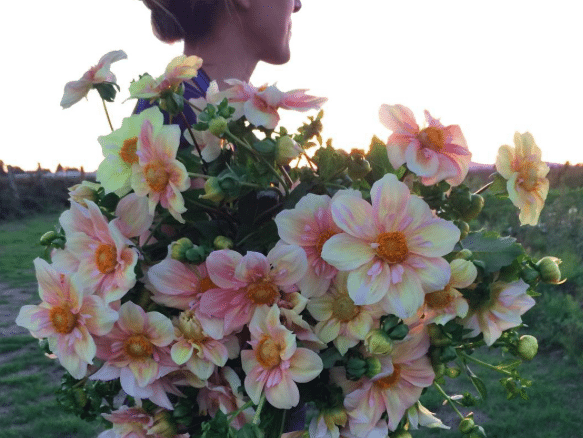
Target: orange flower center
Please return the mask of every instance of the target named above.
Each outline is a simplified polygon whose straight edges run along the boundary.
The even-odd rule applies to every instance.
[[[274,304],[275,300],[278,296],[279,291],[277,286],[270,282],[263,280],[258,281],[258,282],[250,284],[247,288],[247,297],[257,305],[266,304],[270,306]]]
[[[63,334],[67,334],[72,332],[75,327],[77,323],[78,315],[72,313],[70,309],[66,304],[61,306],[57,306],[52,308],[49,315],[53,327],[57,333]]]
[[[518,181],[523,188],[528,191],[532,191],[536,190],[539,184],[539,178],[537,174],[537,166],[530,162],[526,161],[522,165],[519,172],[519,179]]]
[[[321,255],[322,251],[322,249],[327,240],[328,240],[337,233],[331,230],[325,230],[320,234],[319,239],[316,246],[317,253]]]
[[[399,379],[400,378],[401,370],[400,366],[396,364],[393,365],[394,370],[392,374],[388,376],[383,377],[375,381],[374,384],[384,390],[388,389],[394,386]]]
[[[407,257],[408,253],[408,249],[405,236],[402,232],[386,232],[380,234],[377,239],[378,246],[376,250],[378,256],[388,263],[402,263]]]
[[[151,190],[155,192],[161,192],[167,187],[170,177],[169,173],[166,169],[164,164],[159,161],[155,161],[146,165],[144,171],[146,181]]]
[[[349,296],[345,295],[345,296],[336,297],[332,303],[332,313],[335,318],[340,321],[345,322],[351,321],[355,317],[359,314],[359,308],[355,305],[353,301]]]
[[[110,244],[101,244],[97,249],[95,253],[95,262],[99,271],[103,274],[108,274],[114,271],[117,265],[117,251],[115,246]]]
[[[133,137],[125,140],[124,141],[119,153],[121,159],[126,163],[130,165],[137,163],[139,160],[137,154],[136,155],[138,138],[137,137]]]
[[[429,293],[425,295],[425,302],[427,306],[433,309],[442,309],[448,306],[454,299],[453,295],[449,291],[446,286],[446,289]]]
[[[424,129],[417,135],[417,139],[421,142],[422,146],[433,150],[437,152],[441,152],[444,148],[445,144],[445,138],[443,130],[435,127],[430,126]]]
[[[210,278],[211,277],[205,277],[200,280],[199,287],[199,293],[203,293],[211,289],[217,288],[217,287]]]
[[[144,335],[140,334],[136,334],[129,337],[124,343],[124,351],[130,358],[135,359],[143,359],[151,356],[153,352],[153,347],[151,343]]]
[[[256,357],[259,363],[265,368],[271,368],[276,366],[280,364],[281,360],[280,354],[283,349],[277,342],[265,335],[260,342],[256,351]]]

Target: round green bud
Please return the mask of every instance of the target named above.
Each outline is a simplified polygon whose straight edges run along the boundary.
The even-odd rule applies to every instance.
[[[233,240],[225,236],[218,236],[213,240],[213,245],[216,249],[220,250],[225,249],[232,249],[234,245]]]
[[[51,244],[53,240],[60,236],[54,231],[48,231],[41,236],[40,240],[40,244],[44,246],[47,246]]]
[[[559,265],[562,261],[555,257],[548,256],[543,258],[537,262],[536,266],[541,276],[542,281],[546,283],[555,284],[560,284],[567,280],[561,281],[561,273]]]
[[[460,240],[466,239],[465,238],[469,234],[470,228],[470,227],[468,223],[462,220],[458,220],[454,221],[454,223],[460,230]]]
[[[440,347],[446,346],[451,344],[452,342],[450,338],[448,338],[440,326],[436,324],[429,324],[427,327],[431,345],[434,345]]]
[[[382,368],[382,366],[380,360],[376,357],[370,357],[366,359],[366,373],[365,373],[368,378],[372,378],[381,372]]]
[[[224,117],[220,116],[218,116],[210,121],[209,126],[209,131],[214,135],[217,137],[221,137],[223,135],[227,128],[227,121]]]
[[[180,261],[184,261],[186,257],[186,252],[194,246],[191,240],[185,237],[179,239],[171,244],[171,258]]]
[[[458,252],[454,258],[455,259],[461,259],[469,261],[472,258],[473,254],[471,250],[467,249],[462,249],[462,250]]]
[[[372,170],[370,163],[366,159],[363,151],[355,149],[350,152],[350,158],[347,163],[348,169],[347,167],[348,176],[354,180],[362,178],[368,174]]]
[[[217,177],[211,177],[206,180],[204,186],[205,194],[200,196],[201,199],[206,199],[218,203],[225,199],[225,194],[222,190]]]
[[[477,217],[482,210],[484,205],[484,199],[481,195],[477,194],[472,194],[467,209],[463,212],[462,217],[465,221],[469,221]]]
[[[205,251],[202,247],[194,245],[193,247],[189,249],[185,252],[185,256],[188,261],[195,263],[202,263],[205,259]]]
[[[445,374],[446,368],[446,367],[443,363],[439,363],[439,364],[433,366],[433,367],[435,374],[435,379],[437,379],[441,377]]]
[[[290,161],[298,157],[302,154],[303,150],[296,141],[289,136],[288,135],[284,135],[277,140],[276,149],[275,160],[278,165],[286,165],[290,163]]]
[[[409,331],[409,327],[405,324],[399,324],[391,330],[388,334],[389,337],[394,340],[403,340],[407,335]]]
[[[536,356],[538,349],[538,343],[537,339],[533,336],[529,335],[524,335],[519,338],[517,349],[518,354],[522,359],[527,360],[532,360]]]
[[[174,438],[177,433],[177,427],[172,417],[172,414],[168,411],[162,411],[154,414],[154,422],[153,426],[148,429],[148,434],[159,436],[166,438]]]
[[[474,427],[475,423],[472,417],[472,414],[469,415],[463,419],[461,421],[458,427],[459,431],[465,434],[470,433]]]
[[[393,350],[394,345],[391,339],[384,330],[378,329],[374,329],[369,332],[366,336],[364,342],[365,347],[368,352],[372,354],[386,355],[390,354]]]
[[[461,373],[461,372],[460,368],[456,367],[447,367],[445,371],[445,375],[450,378],[457,378]]]

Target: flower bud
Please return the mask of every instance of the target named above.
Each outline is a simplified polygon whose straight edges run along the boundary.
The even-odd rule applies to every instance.
[[[216,177],[211,177],[206,180],[204,186],[205,194],[200,196],[201,199],[207,199],[211,201],[216,203],[220,202],[225,199],[225,195],[221,188],[219,184],[219,179]]]
[[[364,359],[357,357],[352,356],[348,359],[345,366],[346,370],[346,377],[350,380],[358,380],[366,373],[367,369],[367,363]]]
[[[548,256],[543,258],[537,262],[536,266],[541,275],[542,282],[553,284],[560,284],[567,280],[561,281],[561,274],[560,270],[559,265],[562,261],[555,257]]]
[[[467,208],[463,213],[462,217],[465,221],[469,221],[477,217],[482,210],[484,203],[484,198],[478,194],[472,194],[469,203],[466,208]]]
[[[290,161],[300,156],[303,150],[296,141],[294,141],[290,136],[286,135],[281,137],[277,140],[275,160],[278,165],[286,165],[290,163]]]
[[[435,379],[438,379],[444,375],[446,370],[446,366],[442,363],[440,363],[433,366],[433,367],[435,375]]]
[[[486,434],[485,431],[482,426],[474,426],[468,438],[486,438]]]
[[[182,261],[186,260],[186,252],[194,246],[191,240],[185,237],[179,239],[171,244],[171,258],[175,260]]]
[[[468,223],[462,220],[457,220],[453,222],[460,230],[460,240],[466,239],[465,238],[469,234],[470,228],[468,224]]]
[[[232,249],[234,245],[234,242],[229,238],[225,236],[218,236],[214,239],[213,244],[213,245],[217,250],[228,249]]]
[[[345,426],[348,419],[346,410],[342,408],[331,408],[333,409],[326,410],[322,412],[322,415],[328,429],[328,430],[332,430],[334,427],[334,425],[341,427]]]
[[[241,190],[241,181],[237,175],[229,171],[223,172],[218,176],[218,183],[221,190],[224,194],[227,201],[237,198],[240,194]]]
[[[396,340],[403,340],[407,335],[409,331],[408,325],[404,324],[399,324],[388,333],[388,335],[391,339]]]
[[[473,413],[471,413],[463,419],[461,421],[458,427],[459,431],[463,433],[464,434],[470,433],[474,427],[475,423],[473,419]]]
[[[469,261],[472,258],[473,254],[471,250],[467,249],[462,249],[462,250],[458,252],[454,258],[455,259],[461,259]]]
[[[174,438],[177,433],[177,428],[175,424],[169,411],[164,411],[154,414],[154,425],[148,429],[148,434],[159,436],[166,438]]]
[[[429,324],[427,327],[431,345],[434,345],[440,347],[446,346],[451,344],[452,342],[450,338],[446,336],[444,332],[441,327],[436,324]]]
[[[51,244],[53,240],[54,240],[59,237],[59,233],[58,235],[55,231],[48,231],[41,236],[40,240],[40,244],[44,246],[47,246]]]
[[[527,360],[532,360],[537,353],[538,349],[538,343],[537,339],[533,336],[529,335],[524,335],[519,338],[517,349],[518,354],[522,359]]]
[[[82,181],[81,185],[80,183],[73,186],[68,188],[69,194],[69,200],[77,203],[87,208],[86,201],[88,200],[96,203],[98,199],[97,192],[100,188],[100,184],[93,183],[89,181]]]
[[[203,262],[205,259],[205,249],[199,246],[193,245],[193,247],[189,249],[185,252],[185,256],[188,261],[198,264]]]
[[[276,147],[276,143],[271,139],[265,139],[260,141],[253,144],[253,149],[254,149],[261,154],[265,156],[268,156],[275,153]]]
[[[389,316],[385,317],[382,323],[382,329],[388,333],[389,332],[400,323],[400,318],[395,315],[387,315]]]
[[[363,152],[355,149],[351,151],[350,155],[350,159],[347,164],[348,166],[348,176],[354,180],[362,178],[368,174],[371,170],[371,166],[369,162],[365,159],[365,156]]]
[[[366,371],[365,375],[370,378],[372,378],[381,372],[382,368],[382,366],[380,360],[376,357],[368,357],[366,360]]]
[[[210,121],[209,126],[209,131],[214,135],[217,137],[221,137],[223,135],[227,128],[227,121],[224,117],[220,116],[218,116]]]
[[[387,355],[391,353],[393,349],[393,342],[386,332],[382,330],[378,329],[374,329],[367,334],[364,341],[364,344],[367,351],[372,354]]]
[[[460,368],[456,367],[447,367],[445,371],[445,375],[450,378],[457,378],[461,373],[461,372]]]
[[[533,268],[529,266],[525,266],[521,271],[520,276],[525,282],[529,283],[536,280],[540,277],[540,274],[538,270]]]

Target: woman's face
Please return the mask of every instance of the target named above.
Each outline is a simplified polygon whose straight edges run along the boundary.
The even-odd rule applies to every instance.
[[[251,17],[250,16],[251,24],[252,40],[260,60],[272,64],[283,64],[289,61],[290,57],[290,52],[289,43],[291,35],[291,14],[300,10],[301,6],[301,0],[252,0]]]

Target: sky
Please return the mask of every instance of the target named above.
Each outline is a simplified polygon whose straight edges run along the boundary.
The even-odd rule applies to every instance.
[[[377,118],[380,104],[401,104],[411,108],[421,126],[425,109],[445,125],[460,125],[476,163],[494,163],[499,146],[512,143],[515,131],[532,133],[545,161],[583,163],[583,137],[578,127],[583,119],[583,64],[580,60],[583,34],[577,2],[570,0],[542,1],[408,0],[303,0],[301,10],[293,16],[290,62],[276,66],[260,62],[250,80],[253,85],[276,84],[283,91],[300,88],[329,99],[324,106],[324,139],[333,138],[333,145],[347,149],[368,147],[373,134],[385,141],[391,133]],[[129,82],[145,72],[158,77],[172,58],[182,53],[182,42],[167,46],[152,35],[149,12],[139,0],[104,0],[81,3],[77,0],[53,0],[32,2],[13,2],[1,29],[3,59],[9,59],[0,70],[4,108],[0,160],[27,170],[35,169],[38,163],[54,171],[57,165],[95,170],[103,158],[97,137],[110,132],[99,95],[93,89],[87,98],[67,110],[59,106],[65,83],[78,79],[107,52],[123,49],[129,58],[111,65],[122,91],[108,108],[115,129],[131,114],[135,101],[127,101]],[[303,113],[281,110],[281,125],[293,132],[316,110]]]

